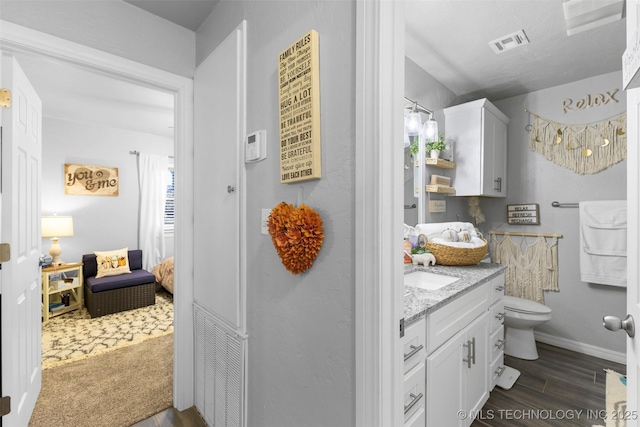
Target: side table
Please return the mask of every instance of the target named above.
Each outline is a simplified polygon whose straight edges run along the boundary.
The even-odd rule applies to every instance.
[[[70,263],[57,266],[53,266],[42,268],[42,318],[44,324],[52,317],[77,309],[82,308],[83,302],[83,288],[82,263]],[[65,301],[67,293],[69,297],[68,301]],[[68,274],[71,272],[75,272],[75,275]]]

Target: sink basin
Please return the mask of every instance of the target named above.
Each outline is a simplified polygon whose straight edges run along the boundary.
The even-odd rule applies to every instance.
[[[406,286],[410,286],[428,290],[436,290],[455,282],[460,279],[459,278],[446,275],[438,274],[422,271],[416,271],[404,275],[404,283]]]

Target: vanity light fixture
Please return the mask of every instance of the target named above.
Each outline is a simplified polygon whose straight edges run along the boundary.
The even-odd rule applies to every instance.
[[[411,137],[418,137],[425,141],[425,136],[424,132],[428,130],[428,134],[434,139],[426,139],[427,140],[435,140],[438,134],[437,129],[437,123],[433,118],[433,113],[432,111],[405,97],[405,109],[410,111],[404,115],[404,146],[408,147],[411,141]],[[430,118],[423,124],[421,114],[426,114]]]

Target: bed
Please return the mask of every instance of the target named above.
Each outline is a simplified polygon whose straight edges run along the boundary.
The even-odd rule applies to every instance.
[[[152,273],[155,277],[157,285],[158,284],[172,294],[173,294],[174,290],[174,256],[166,258],[162,261],[152,269]]]

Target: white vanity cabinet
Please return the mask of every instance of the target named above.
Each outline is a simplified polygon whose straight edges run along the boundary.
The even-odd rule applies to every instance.
[[[453,173],[453,180],[456,191],[456,196],[479,196],[506,197],[507,189],[506,173],[507,169],[507,129],[509,118],[500,111],[487,99],[478,100],[444,109],[446,129],[446,140],[454,143],[456,167]]]
[[[489,330],[490,326],[489,309],[490,303],[489,282],[477,288],[428,314],[427,319],[427,378],[426,383],[427,405],[427,426],[454,426],[467,427],[471,425],[474,416],[483,406],[489,395],[488,373],[489,365]]]
[[[407,326],[402,341],[404,357],[404,427],[425,427],[425,340],[426,336],[425,329],[425,318],[421,317]]]
[[[504,273],[490,281],[491,305],[489,309],[490,325],[489,364],[489,391],[493,390],[499,378],[505,370],[504,361],[504,347],[505,343],[504,332],[504,319],[505,315],[504,300],[505,278]]]

